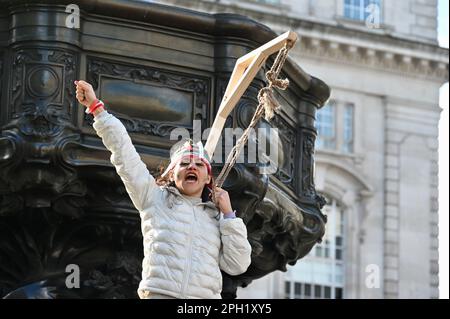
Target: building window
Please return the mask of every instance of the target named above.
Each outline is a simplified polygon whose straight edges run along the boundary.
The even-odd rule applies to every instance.
[[[294,299],[340,299],[344,298],[345,270],[344,263],[345,235],[345,222],[343,209],[338,204],[336,200],[329,200],[329,204],[324,207],[324,212],[328,217],[325,234],[322,243],[316,245],[309,254],[302,259],[298,261],[296,265],[288,268],[285,285],[285,298]]]
[[[349,19],[362,21],[366,21],[366,20],[370,14],[380,14],[381,10],[381,0],[344,0],[344,16]],[[375,12],[370,5],[375,5],[378,11]]]
[[[318,134],[316,143],[317,149],[340,151],[344,153],[354,153],[354,105],[349,103],[344,105],[333,101],[326,105],[317,112],[316,121],[317,132]]]
[[[322,108],[317,112],[317,122],[316,122],[318,134],[317,144],[317,148],[332,149],[336,149],[336,111],[336,107],[334,103],[330,103]]]
[[[278,5],[280,4],[280,0],[255,0],[255,1],[260,3],[274,5]]]
[[[353,105],[351,104],[346,104],[344,107],[344,117],[343,136],[342,151],[346,153],[352,153],[353,151]]]

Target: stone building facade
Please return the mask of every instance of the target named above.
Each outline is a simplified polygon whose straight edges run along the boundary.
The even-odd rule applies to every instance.
[[[279,33],[289,30],[297,32],[301,39],[290,55],[303,69],[323,80],[332,88],[332,94],[329,103],[317,113],[317,122],[319,137],[316,154],[316,189],[329,199],[325,211],[328,215],[327,231],[323,242],[315,247],[308,256],[284,272],[278,271],[255,281],[246,288],[240,288],[237,298],[438,298],[438,284],[438,124],[441,110],[439,106],[439,89],[448,79],[448,49],[440,48],[437,41],[437,0],[202,0],[165,0],[156,2],[212,13],[226,12],[245,15],[268,26]]]

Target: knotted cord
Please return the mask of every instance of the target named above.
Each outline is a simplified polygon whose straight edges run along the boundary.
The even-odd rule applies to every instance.
[[[214,184],[218,187],[222,187],[223,184],[236,161],[243,147],[248,140],[250,130],[254,128],[259,120],[264,116],[266,120],[272,119],[275,113],[280,107],[280,105],[276,99],[273,92],[273,88],[284,90],[289,86],[289,79],[282,79],[278,78],[282,68],[287,58],[289,50],[291,49],[293,45],[291,41],[287,41],[284,47],[279,52],[271,68],[265,75],[268,82],[268,85],[260,90],[257,97],[259,103],[249,125],[230,152],[228,156],[225,164],[217,178]],[[216,203],[214,190],[212,193],[213,201]]]

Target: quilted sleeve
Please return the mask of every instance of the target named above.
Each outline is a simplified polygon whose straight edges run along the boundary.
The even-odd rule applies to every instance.
[[[244,273],[251,263],[251,246],[247,238],[247,230],[242,218],[231,218],[227,219],[223,218],[220,221],[220,228],[222,245],[222,249],[220,254],[219,265],[222,270],[230,275],[238,275]]]
[[[124,184],[127,191],[135,207],[141,212],[149,202],[153,191],[157,188],[156,182],[137,152],[123,124],[115,117],[105,110],[94,118],[95,120],[93,126],[96,132],[101,139],[106,148],[111,152],[111,161]]]

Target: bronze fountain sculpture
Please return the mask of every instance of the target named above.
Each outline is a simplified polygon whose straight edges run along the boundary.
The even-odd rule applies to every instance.
[[[92,118],[77,105],[72,83],[81,77],[93,84],[99,96],[125,125],[148,168],[154,175],[169,153],[171,130],[180,126],[192,132],[195,119],[205,128],[211,126],[237,58],[277,36],[272,30],[243,16],[228,14],[205,14],[177,8],[135,1],[74,1],[0,0],[0,298],[137,298],[136,290],[140,279],[142,248],[139,217],[109,160],[109,155],[92,129]],[[235,298],[237,288],[276,270],[284,270],[306,255],[324,234],[326,218],[320,211],[326,201],[315,191],[314,174],[315,112],[326,102],[330,93],[326,83],[309,75],[288,58],[282,74],[291,80],[290,88],[276,95],[284,107],[272,120],[260,122],[259,128],[277,127],[280,133],[278,171],[271,175],[260,175],[256,164],[240,163],[233,167],[224,185],[231,195],[233,204],[246,224],[252,249],[252,263],[246,273],[234,277],[224,274],[223,298]],[[260,70],[224,123],[226,128],[247,127],[257,105],[256,94],[264,84],[264,72]],[[75,2],[79,7],[80,27],[67,27],[67,5]],[[79,289],[67,289],[70,264],[79,266],[81,282]],[[222,165],[217,163],[214,168],[217,175]]]

